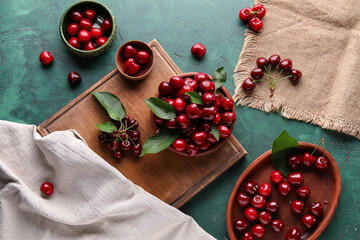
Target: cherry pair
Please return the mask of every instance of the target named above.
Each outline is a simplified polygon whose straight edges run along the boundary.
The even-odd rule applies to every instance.
[[[131,45],[130,44],[126,46],[125,47],[123,51],[123,56],[126,60],[124,65],[124,69],[126,73],[130,75],[134,75],[140,70],[141,66],[146,66],[149,60],[149,56],[148,52],[142,50],[138,50]]]
[[[257,32],[261,30],[263,26],[263,23],[261,19],[265,16],[266,12],[266,10],[262,4],[256,4],[252,7],[254,8],[247,7],[239,11],[239,18],[244,22],[248,22],[251,29]]]
[[[310,167],[314,165],[315,165],[316,169],[323,171],[325,170],[328,164],[328,161],[326,157],[324,156],[320,156],[316,158],[314,155],[307,152],[303,154],[301,158],[298,156],[290,156],[287,160],[288,166],[292,169],[296,169],[300,167],[300,165],[302,165],[306,167]]]

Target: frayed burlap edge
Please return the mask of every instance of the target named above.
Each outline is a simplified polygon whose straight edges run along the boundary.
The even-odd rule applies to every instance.
[[[258,47],[259,43],[256,32],[246,29],[244,45],[236,67],[234,71],[235,93],[233,97],[235,101],[238,105],[247,106],[267,112],[277,112],[281,110],[281,115],[286,118],[290,119],[294,119],[310,123],[321,127],[324,129],[333,130],[353,136],[360,140],[360,127],[350,123],[344,119],[335,118],[331,118],[314,113],[298,109],[285,106],[282,104],[271,99],[267,100],[258,96],[243,91],[241,87],[244,79],[246,79],[251,71],[254,67],[255,57],[254,52]],[[269,10],[270,4],[266,4],[266,8]]]

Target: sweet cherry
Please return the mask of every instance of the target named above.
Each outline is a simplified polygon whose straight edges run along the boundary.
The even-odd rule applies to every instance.
[[[131,148],[131,149],[134,155],[139,156],[141,154],[142,150],[142,145],[139,143],[134,144]]]
[[[48,182],[44,182],[40,187],[40,191],[44,194],[48,196],[49,196],[53,193],[54,187],[52,183]]]
[[[201,122],[199,126],[199,129],[202,131],[204,131],[208,133],[211,129],[211,123],[209,122]]]
[[[201,145],[206,141],[207,137],[207,133],[203,131],[199,131],[192,134],[192,139],[197,145]]]
[[[302,157],[302,164],[307,167],[311,167],[314,163],[316,159],[315,159],[314,155],[313,157],[310,153],[304,153]]]
[[[216,140],[216,139],[211,131],[208,133],[207,142],[208,142],[212,144],[214,144],[219,140]]]
[[[198,83],[193,79],[188,77],[184,79],[184,84],[190,86],[195,90],[193,91],[197,91],[198,85]]]
[[[259,190],[259,194],[265,197],[269,197],[271,194],[272,190],[271,185],[267,183],[263,183],[262,185],[261,183]]]
[[[205,120],[212,121],[215,117],[217,113],[217,108],[214,106],[210,106],[212,107],[204,107],[203,110],[203,114],[202,118]]]
[[[214,106],[216,103],[216,98],[214,94],[210,93],[204,93],[202,97],[202,101],[205,106]]]
[[[249,205],[247,204],[249,204],[251,200],[249,195],[245,193],[241,192],[240,191],[237,195],[237,202],[240,207],[245,207]]]
[[[258,67],[261,68],[267,67],[269,65],[269,61],[265,58],[263,57],[261,57],[257,59],[256,62]]]
[[[300,240],[301,234],[299,230],[300,229],[295,228],[297,227],[293,227],[289,229],[285,236],[285,239],[288,240]]]
[[[119,147],[120,147],[118,142],[114,141],[111,141],[108,145],[109,152],[110,151],[114,152],[119,149]]]
[[[172,146],[176,151],[181,152],[185,151],[186,147],[186,143],[185,140],[182,139],[178,139],[174,141],[172,145]]]
[[[96,12],[95,11],[91,9],[88,9],[84,11],[84,16],[88,19],[92,21],[95,20],[96,16]]]
[[[223,113],[221,117],[221,121],[226,125],[228,125],[228,126],[233,124],[236,120],[236,115],[232,112],[226,112],[224,113]]]
[[[279,55],[275,54],[275,55],[270,56],[268,61],[269,61],[270,64],[275,67],[276,66],[280,63],[280,59],[281,60]]]
[[[288,177],[288,183],[293,186],[298,187],[302,186],[304,183],[304,179],[303,175],[299,172],[291,172]]]
[[[310,193],[310,188],[306,186],[303,186],[299,188],[296,191],[296,195],[300,198],[305,199],[309,197]]]
[[[131,150],[131,142],[126,140],[127,141],[124,141],[120,142],[120,147],[121,151],[126,152]]]
[[[82,13],[78,11],[75,11],[71,13],[70,17],[72,21],[77,23],[81,21],[84,17]]]
[[[91,34],[86,30],[80,30],[78,34],[78,38],[80,43],[84,44],[90,41],[91,37]]]
[[[293,68],[290,72],[291,77],[290,75],[289,79],[295,84],[298,83],[300,79],[302,76],[302,72],[298,70],[294,69]]]
[[[287,196],[290,192],[291,191],[291,187],[289,183],[285,182],[283,182],[278,185],[278,189],[279,193],[283,196]]]
[[[279,65],[279,68],[284,70],[290,72],[292,68],[292,61],[289,59],[285,59],[281,61]]]
[[[212,81],[208,80],[203,80],[205,81],[200,82],[199,87],[201,92],[204,93],[213,93],[215,90],[215,85]]]
[[[213,120],[212,121],[215,125],[219,125],[221,121],[222,116],[221,115],[220,113],[216,113],[216,114]]]
[[[268,201],[266,204],[266,208],[265,206],[266,211],[270,212],[271,213],[276,213],[278,211],[279,207],[279,203],[280,202],[276,201],[272,200],[274,201]]]
[[[266,203],[266,201],[264,197],[260,195],[256,195],[252,198],[251,202],[252,206],[256,208],[261,208],[265,207]]]
[[[310,205],[309,209],[310,213],[316,217],[320,217],[322,216],[324,211],[323,209],[323,205],[319,202],[314,202]]]
[[[291,203],[291,208],[294,213],[301,214],[303,213],[304,203],[304,202],[297,200],[293,201]]]
[[[253,240],[254,239],[251,233],[247,231],[245,231],[241,237],[240,240]]]
[[[263,70],[260,68],[256,68],[252,70],[250,74],[253,79],[259,79],[263,78],[264,74]]]
[[[284,223],[283,221],[279,219],[274,219],[276,220],[271,221],[270,226],[270,228],[273,232],[278,233],[282,231],[284,227]]]
[[[68,75],[68,82],[72,87],[78,85],[81,81],[82,79],[80,74],[76,72],[70,72]]]
[[[123,155],[121,151],[117,151],[113,153],[113,156],[116,158],[120,159],[124,156]]]
[[[124,48],[123,53],[123,57],[126,59],[130,58],[134,58],[137,52],[137,49],[135,48],[131,45],[126,45]]]
[[[205,54],[206,52],[206,48],[203,44],[199,43],[197,43],[192,46],[191,51],[192,55],[198,58],[202,58]]]
[[[124,65],[124,69],[127,74],[131,75],[135,75],[140,69],[140,65],[135,62],[134,58],[130,58],[128,59],[127,59]]]
[[[276,170],[274,171],[273,171],[270,177],[271,181],[272,182],[276,184],[281,183],[283,181],[283,177],[280,171]]]
[[[262,4],[255,4],[252,9],[252,11],[257,11],[256,16],[261,19],[262,18],[265,16],[266,12],[266,10]]]
[[[135,142],[139,141],[141,134],[140,132],[135,130],[136,131],[130,131],[128,134],[129,137]]]
[[[226,138],[230,136],[231,134],[231,133],[228,127],[227,127],[223,125],[219,125],[218,128],[220,134],[220,138]]]
[[[245,220],[239,219],[238,219],[234,222],[234,226],[237,231],[242,232],[246,230],[248,226]]]
[[[180,98],[176,98],[174,101],[173,106],[176,111],[180,113],[184,111],[186,107],[186,103],[184,99]]]
[[[293,155],[295,156],[291,156],[287,158],[287,162],[288,166],[292,169],[296,169],[300,166],[301,160],[299,156]]]
[[[44,51],[39,55],[39,59],[42,65],[46,66],[52,63],[54,59],[54,58],[51,53],[47,51]]]
[[[148,63],[149,59],[149,54],[145,51],[138,51],[136,54],[135,61],[136,59],[136,62],[142,65],[146,65]]]
[[[165,81],[164,81],[160,83],[158,89],[160,95],[165,96],[169,95],[172,89],[169,83]]]
[[[246,192],[247,193],[251,195],[253,195],[257,194],[259,190],[259,186],[258,183],[252,180],[248,182],[247,182],[244,187]]]
[[[180,114],[176,119],[178,124],[179,129],[184,130],[188,129],[191,125],[191,122],[189,118],[184,114]]]
[[[200,150],[203,150],[204,151],[208,149],[211,145],[209,142],[205,142],[201,145],[200,146]]]
[[[77,35],[80,28],[78,24],[74,23],[70,23],[67,27],[67,32],[70,37],[76,36]]]
[[[206,80],[210,80],[209,76],[205,73],[200,72],[196,74],[195,73],[194,80],[199,84],[201,81]]]
[[[90,41],[85,44],[83,49],[87,51],[95,50],[96,48],[94,43]]]
[[[107,42],[107,38],[105,37],[101,37],[97,39],[96,42],[97,47],[101,47],[102,46]]]
[[[328,164],[328,160],[324,157],[323,156],[319,157],[316,159],[315,166],[318,170],[322,171],[325,170]]]
[[[191,143],[187,145],[186,150],[187,154],[192,157],[196,156],[199,152],[199,147],[198,147],[194,144]]]
[[[153,115],[153,119],[156,124],[161,125],[164,123],[164,119],[162,119],[158,117],[153,113],[152,117]]]
[[[261,224],[265,226],[267,225],[271,222],[272,218],[272,217],[268,212],[264,211],[263,211],[258,214],[258,218]]]
[[[265,228],[260,224],[258,224],[254,225],[251,229],[251,233],[258,238],[262,238],[264,236],[265,232]]]
[[[177,122],[175,118],[174,119],[168,120],[165,122],[165,127],[168,129],[177,129]]]
[[[92,28],[90,31],[91,37],[93,41],[95,41],[99,38],[102,37],[103,33],[101,29],[99,28]]]
[[[199,108],[197,104],[193,103],[188,105],[187,106],[185,112],[187,117],[192,120],[195,120],[200,118],[201,116],[202,118],[203,111]]]
[[[93,23],[89,20],[85,18],[81,20],[79,24],[80,30],[85,30],[90,31],[93,25]]]
[[[112,23],[110,19],[104,19],[101,25],[101,27],[102,31],[106,34],[110,34],[112,30]]]
[[[248,78],[244,80],[242,84],[242,87],[244,91],[249,91],[253,90],[256,86],[256,85],[251,78]]]
[[[251,221],[253,221],[257,219],[258,215],[258,213],[256,209],[252,207],[248,207],[250,208],[245,209],[244,214],[247,219]]]
[[[239,15],[239,19],[240,17],[241,21],[246,22],[250,20],[254,16],[252,12],[253,11],[250,7],[246,7],[246,8],[240,10]]]
[[[179,90],[183,87],[184,83],[184,82],[183,78],[182,78],[178,76],[174,76],[170,78],[169,83],[171,87],[175,90]]]
[[[302,223],[309,229],[313,228],[313,227],[316,223],[317,221],[315,217],[309,214],[305,214],[307,215],[304,215],[302,219]]]
[[[255,18],[250,19],[249,24],[250,28],[256,32],[260,31],[262,29],[263,25],[263,23],[261,19],[257,17],[253,17]]]

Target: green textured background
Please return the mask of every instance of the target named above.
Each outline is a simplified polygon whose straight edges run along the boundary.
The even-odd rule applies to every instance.
[[[124,41],[136,39],[147,42],[156,38],[174,60],[183,72],[200,71],[211,73],[220,66],[224,66],[229,75],[226,87],[233,93],[234,85],[231,77],[244,41],[245,26],[239,21],[238,13],[241,8],[252,5],[252,0],[237,1],[233,0],[214,1],[196,0],[131,0],[115,1],[107,0],[101,1],[112,10],[118,23],[118,34],[114,44],[105,54],[95,59],[82,59],[71,54],[62,43],[58,33],[58,24],[64,10],[75,1],[0,0],[0,119],[38,125],[48,118],[110,71],[115,68],[114,58],[117,49]],[[218,239],[228,239],[225,221],[225,215],[228,198],[237,179],[248,165],[261,154],[270,149],[273,139],[284,129],[300,141],[317,142],[324,136],[328,150],[338,162],[342,178],[342,192],[337,210],[334,217],[320,239],[359,239],[360,215],[360,181],[360,165],[358,161],[360,154],[360,142],[354,138],[308,124],[283,118],[279,114],[263,112],[245,107],[237,107],[237,121],[234,134],[249,153],[246,157],[180,209],[184,212],[192,216],[205,230]],[[203,60],[198,61],[191,56],[190,49],[195,42],[202,42],[207,48],[207,53]],[[67,74],[71,71],[77,71],[82,75],[83,81],[79,87],[72,89],[67,85]],[[37,58],[42,50],[47,50],[53,53],[55,60],[49,68],[42,67]]]

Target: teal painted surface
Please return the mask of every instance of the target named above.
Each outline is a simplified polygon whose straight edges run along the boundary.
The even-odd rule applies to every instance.
[[[82,59],[71,54],[62,43],[58,33],[58,24],[64,10],[75,1],[48,1],[20,0],[7,1],[1,0],[0,5],[0,103],[0,119],[38,125],[48,118],[110,71],[115,68],[114,60],[117,47],[127,40],[139,39],[147,42],[155,38],[159,41],[183,72],[200,71],[211,73],[220,66],[224,66],[229,76],[226,86],[233,94],[234,86],[231,76],[243,44],[245,27],[238,19],[238,13],[241,8],[252,5],[252,0],[237,1],[233,0],[216,1],[194,0],[184,0],[180,1],[170,0],[115,1],[107,0],[101,1],[112,10],[116,18],[118,26],[118,35],[112,47],[103,55],[94,59]],[[324,136],[328,150],[338,162],[342,176],[342,193],[338,208],[332,221],[319,239],[358,239],[360,224],[360,165],[358,161],[360,154],[360,142],[354,138],[304,123],[283,118],[279,114],[263,112],[245,107],[237,107],[237,121],[234,134],[249,153],[245,158],[233,167],[184,206],[180,209],[185,213],[190,215],[207,231],[218,239],[228,239],[225,221],[225,214],[228,198],[237,179],[248,165],[264,152],[270,149],[273,140],[284,128],[300,141],[317,142]],[[191,46],[197,42],[202,42],[207,48],[206,57],[200,61],[193,58],[190,53]],[[43,68],[37,59],[42,50],[50,50],[56,59],[49,68]],[[67,74],[71,71],[78,71],[84,80],[78,88],[72,89],[67,84]]]

